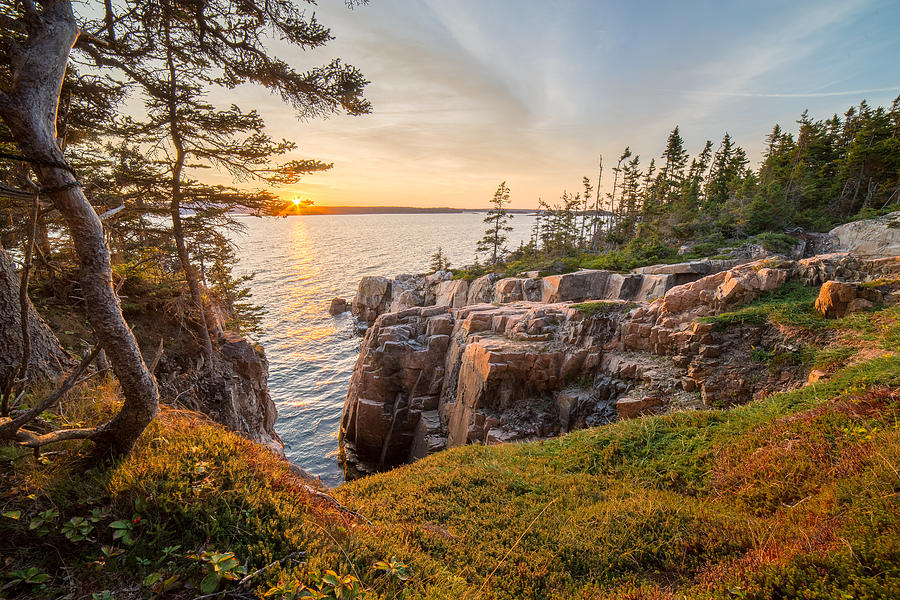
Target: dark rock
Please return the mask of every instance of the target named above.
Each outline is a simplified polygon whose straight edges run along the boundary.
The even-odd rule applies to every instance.
[[[342,298],[334,298],[331,302],[328,310],[329,314],[334,315],[340,314],[349,311],[349,306],[346,300]]]

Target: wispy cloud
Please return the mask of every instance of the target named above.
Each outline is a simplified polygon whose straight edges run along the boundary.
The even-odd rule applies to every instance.
[[[807,104],[827,116],[870,94],[880,101],[896,96],[895,66],[900,60],[900,45],[890,24],[900,21],[900,5],[886,0],[827,2],[811,0],[779,4],[658,3],[651,12],[639,4],[600,3],[594,0],[495,2],[480,0],[382,0],[349,12],[341,2],[319,2],[319,19],[332,26],[336,41],[323,50],[289,57],[295,65],[319,64],[336,55],[360,67],[372,83],[368,91],[376,112],[361,118],[342,117],[298,123],[275,98],[252,88],[236,92],[235,102],[260,108],[274,132],[299,142],[298,154],[335,162],[334,171],[313,177],[297,189],[323,204],[405,204],[483,206],[501,179],[510,182],[515,207],[533,206],[537,197],[553,198],[595,170],[597,155],[613,156],[627,144],[647,158],[660,152],[668,129],[680,123],[691,147],[728,129],[747,147],[761,140],[773,123],[793,120]]]
[[[900,93],[900,84],[892,86],[866,89],[824,92],[779,93],[741,92],[707,91],[709,90],[692,90],[684,92],[689,95],[708,96],[717,96],[747,98],[820,98],[850,96],[858,97],[870,94],[884,92],[896,92]]]

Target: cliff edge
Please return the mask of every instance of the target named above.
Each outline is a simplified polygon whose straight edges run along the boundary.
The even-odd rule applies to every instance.
[[[795,260],[776,255],[756,260],[708,260],[640,268],[625,274],[590,269],[562,275],[504,278],[488,275],[468,283],[441,272],[424,277],[364,277],[352,306],[359,320],[370,320],[348,389],[341,426],[341,441],[349,476],[388,469],[450,447],[474,443],[490,444],[548,438],[576,429],[648,414],[695,408],[728,406],[807,384],[816,365],[808,331],[796,331],[788,318],[779,323],[766,318],[753,304],[776,296],[814,298],[826,281],[850,282],[841,306],[842,311],[866,309],[875,303],[890,305],[900,301],[900,257],[871,255],[872,246],[889,255],[896,217],[854,224],[854,236],[831,234],[831,244],[842,250]],[[828,332],[822,331],[819,345],[827,344]],[[728,317],[750,306],[748,315]]]

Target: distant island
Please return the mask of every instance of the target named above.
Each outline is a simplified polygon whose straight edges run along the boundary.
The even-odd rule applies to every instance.
[[[489,208],[477,208],[425,207],[383,206],[320,206],[312,204],[303,205],[299,204],[291,204],[284,207],[278,212],[279,216],[342,215],[371,214],[439,214],[462,213],[475,213],[486,212]],[[507,209],[509,213],[524,214],[535,214],[537,209]]]

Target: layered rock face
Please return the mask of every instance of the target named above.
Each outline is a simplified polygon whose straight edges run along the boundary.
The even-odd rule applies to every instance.
[[[829,235],[836,239],[838,246],[854,256],[871,258],[895,257],[900,256],[900,211],[872,219],[856,221],[842,225],[832,230]]]
[[[246,437],[267,447],[276,454],[283,455],[285,446],[275,430],[277,410],[268,390],[268,362],[263,348],[233,331],[225,330],[217,340],[211,372],[207,375],[193,363],[197,356],[193,351],[174,348],[166,350],[155,373],[163,402],[169,402],[207,415],[213,420]]]
[[[743,264],[708,261],[645,268],[630,275],[591,270],[551,277],[481,278],[469,284],[442,279],[434,285],[435,306],[419,306],[378,316],[365,335],[345,403],[341,433],[346,462],[353,471],[368,472],[386,469],[440,450],[469,443],[494,443],[550,437],[573,429],[654,412],[732,404],[805,383],[808,375],[799,361],[768,370],[751,358],[754,348],[770,348],[779,353],[797,352],[802,343],[775,326],[739,325],[721,329],[697,319],[737,308],[795,278],[813,286],[837,278],[867,281],[900,276],[900,259],[870,260],[836,253],[798,261],[775,257]],[[900,300],[894,291],[885,301]]]
[[[586,319],[582,312],[565,305],[519,302],[504,306],[477,304],[454,310],[448,306],[419,307],[380,316],[365,335],[360,355],[351,379],[342,424],[342,438],[347,459],[365,471],[385,469],[445,448],[473,442],[490,443],[553,436],[575,427],[609,422],[616,415],[612,401],[629,387],[622,381],[596,382],[588,377],[599,367],[598,345],[610,339],[616,329],[604,319]],[[573,345],[584,346],[571,352]]]
[[[482,303],[506,304],[521,301],[552,303],[600,300],[644,301],[661,297],[671,288],[746,263],[748,259],[706,260],[670,265],[660,265],[638,269],[627,275],[604,270],[582,270],[572,273],[539,277],[533,272],[531,277],[501,278],[495,274],[485,275],[469,283],[464,280],[454,280],[449,272],[440,272],[427,276],[400,275],[395,279],[368,276],[361,279],[351,310],[359,321],[371,325],[379,315],[389,312],[397,312],[418,306],[445,306],[456,308]]]

